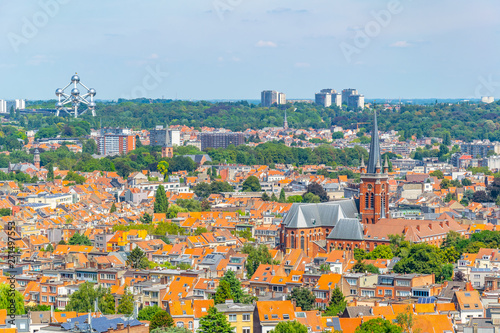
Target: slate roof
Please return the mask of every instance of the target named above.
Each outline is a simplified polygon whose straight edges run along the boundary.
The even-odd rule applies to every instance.
[[[338,201],[321,203],[294,203],[283,221],[284,225],[288,228],[308,228],[325,226],[330,227],[334,227],[340,219],[347,218],[356,218],[358,214],[356,206],[353,200],[342,200]]]
[[[368,316],[372,316],[371,307],[369,306],[347,306],[345,310],[343,316],[342,314],[343,317],[354,318]]]
[[[363,227],[359,220],[354,218],[343,218],[338,221],[334,229],[330,233],[327,238],[330,239],[336,239],[357,240],[363,240]]]
[[[91,318],[91,325],[93,330],[100,333],[107,332],[109,327],[116,330],[118,324],[123,323],[125,327],[128,325],[132,327],[135,326],[143,325],[141,322],[135,319],[127,320],[123,318],[119,318],[109,319],[105,317],[101,317],[97,318]],[[88,320],[88,315],[84,315],[76,318],[69,319],[67,323],[63,323],[61,326],[66,330],[70,330],[76,326],[80,331],[88,330],[88,323],[85,322]]]

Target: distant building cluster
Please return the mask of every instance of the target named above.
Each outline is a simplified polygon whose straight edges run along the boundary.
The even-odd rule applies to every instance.
[[[156,126],[156,128],[150,131],[150,145],[155,146],[162,146],[160,147],[170,146],[172,147],[181,145],[180,132],[178,129],[173,129],[165,128],[162,126]]]
[[[342,105],[346,105],[350,109],[355,109],[364,108],[364,96],[358,93],[357,89],[344,89],[341,94],[336,92],[336,90],[332,89],[323,89],[318,93],[316,93],[315,98],[315,103],[324,107],[329,107],[332,105],[339,107],[342,107]]]
[[[26,103],[24,99],[15,99],[17,100],[10,101],[4,100],[0,100],[0,113],[9,113],[11,108],[13,108],[16,110],[21,109],[25,109],[26,105],[25,103]]]
[[[273,91],[270,90],[266,91],[262,91],[261,96],[261,103],[263,107],[270,107],[274,105],[286,105],[286,95],[283,93],[272,90]]]

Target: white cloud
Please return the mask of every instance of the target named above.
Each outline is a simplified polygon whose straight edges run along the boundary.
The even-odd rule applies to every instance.
[[[261,41],[257,42],[255,46],[258,47],[270,47],[274,48],[277,47],[277,44],[271,41],[267,41],[259,40]]]
[[[150,55],[149,59],[158,59],[159,58],[158,54],[154,53]]]
[[[390,45],[391,47],[404,48],[410,47],[413,45],[406,41],[398,41]]]

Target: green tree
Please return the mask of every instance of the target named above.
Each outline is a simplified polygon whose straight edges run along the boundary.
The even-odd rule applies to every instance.
[[[240,281],[232,270],[227,270],[221,280],[221,281],[226,281],[229,285],[232,298],[235,303],[242,303],[249,304],[252,302],[253,298],[249,295],[244,292],[241,286],[241,282]]]
[[[288,197],[287,201],[288,203],[292,203],[299,202],[297,203],[303,202],[303,197],[300,195],[294,195],[296,196],[292,196]]]
[[[222,313],[218,312],[215,307],[210,307],[206,316],[201,317],[199,325],[198,333],[234,333],[233,329],[227,320],[226,316]]]
[[[442,270],[446,263],[443,258],[439,248],[425,243],[421,243],[412,245],[407,256],[402,258],[399,262],[396,263],[393,269],[394,273],[408,274],[412,273],[431,274],[435,274],[436,281],[440,282],[448,278],[446,274],[450,273]]]
[[[92,244],[92,243],[88,237],[84,235],[82,235],[77,232],[69,239],[68,244],[69,245],[80,245],[91,246]]]
[[[435,177],[437,177],[439,179],[444,179],[444,175],[442,171],[440,170],[436,170],[432,172],[428,175]]]
[[[97,298],[98,302],[98,307],[106,314],[110,314],[115,313],[114,304],[114,298],[111,306],[110,298],[107,294],[111,295],[109,289],[101,287],[95,288],[94,284],[89,282],[85,282],[79,286],[79,289],[71,294],[69,301],[65,309],[67,311],[86,312],[94,310],[94,303]]]
[[[168,209],[168,199],[167,199],[165,190],[163,186],[164,185],[159,185],[156,192],[154,206],[154,213],[167,213]]]
[[[197,227],[194,232],[193,234],[197,236],[201,235],[202,233],[206,233],[209,231],[204,227]]]
[[[209,201],[205,199],[201,202],[201,207],[202,211],[211,211],[211,205]]]
[[[1,208],[0,211],[0,216],[11,216],[12,214],[12,210],[9,208]]]
[[[347,303],[344,296],[342,292],[338,286],[336,286],[334,290],[331,293],[331,298],[328,305],[323,314],[325,316],[337,316],[341,313],[343,313],[346,307]]]
[[[246,262],[245,267],[247,271],[247,276],[250,278],[255,272],[260,265],[261,264],[272,264],[273,260],[268,248],[264,244],[257,247],[249,244],[245,244],[242,249],[242,253],[248,254]]]
[[[24,314],[25,312],[24,301],[24,297],[20,292],[16,290],[12,293],[10,288],[8,284],[0,284],[0,309],[7,309],[8,314],[12,303],[14,303],[15,309],[15,314]]]
[[[274,193],[273,193],[270,198],[270,201],[274,202],[278,202],[278,199]]]
[[[242,187],[243,192],[257,192],[261,191],[261,188],[259,180],[256,176],[250,176],[243,182]]]
[[[320,184],[316,183],[312,183],[307,186],[307,190],[304,194],[303,196],[304,198],[304,202],[309,202],[307,201],[306,200],[306,195],[311,194],[318,196],[321,202],[325,202],[329,201],[329,198],[326,191]]]
[[[291,294],[288,295],[287,299],[290,300],[295,300],[298,307],[301,307],[302,310],[307,311],[312,310],[315,300],[316,299],[314,295],[309,289],[301,287],[298,287],[293,289]]]
[[[135,269],[147,269],[149,266],[149,262],[147,258],[145,253],[138,247],[135,247],[130,253],[127,259],[127,265]]]
[[[281,203],[285,203],[286,201],[286,197],[284,189],[282,188],[280,192],[279,201]]]
[[[395,256],[394,255],[390,246],[388,245],[382,245],[378,246],[372,251],[367,254],[364,259],[372,259],[370,260],[379,259],[391,259]]]
[[[163,311],[156,312],[151,319],[149,329],[150,333],[153,330],[158,328],[171,327],[174,325],[174,321],[170,314],[168,312],[161,310]]]
[[[110,211],[109,213],[111,214],[116,212],[117,210],[115,203],[113,201],[111,208],[110,207]]]
[[[141,309],[138,314],[138,320],[142,320],[151,321],[152,317],[158,312],[163,311],[159,306],[155,305],[151,306],[147,306]]]
[[[357,273],[362,273],[367,271],[367,267],[363,261],[359,260],[353,265],[352,272]]]
[[[381,318],[372,319],[367,321],[363,323],[357,329],[356,327],[355,333],[401,333],[403,332],[401,327],[397,325],[392,324],[389,320],[386,320]]]
[[[47,180],[49,181],[53,181],[54,179],[54,170],[53,170],[54,168],[52,163],[49,163],[46,167],[46,168],[48,171],[47,176]]]
[[[53,252],[54,250],[54,248],[50,242],[47,246],[46,245],[45,251],[49,252]]]
[[[217,288],[214,296],[214,300],[215,304],[223,304],[227,301],[225,300],[233,299],[233,297],[231,293],[231,288],[229,282],[221,280],[218,287]]]
[[[270,201],[270,199],[269,195],[265,192],[264,192],[261,198],[263,201]]]
[[[317,195],[312,194],[314,193],[305,193],[303,196],[303,202],[308,203],[320,203],[321,201],[320,197]]]
[[[115,301],[114,296],[110,293],[109,288],[101,299],[100,303],[99,308],[104,314],[115,314],[116,310],[115,309]]]
[[[168,171],[169,165],[169,163],[165,161],[160,161],[157,166],[157,170],[163,175],[166,180],[167,178]]]
[[[128,292],[128,290],[126,290],[119,302],[118,306],[117,311],[119,314],[132,315],[134,310],[134,298],[132,293]]]
[[[300,323],[297,321],[280,321],[276,326],[270,333],[308,333],[308,328],[304,325]]]
[[[86,179],[85,177],[77,174],[77,173],[70,171],[69,171],[64,179],[65,181],[74,182],[79,185],[81,185],[85,183]]]
[[[151,224],[152,222],[152,216],[146,212],[145,212],[143,216],[140,219],[141,223],[146,224]]]

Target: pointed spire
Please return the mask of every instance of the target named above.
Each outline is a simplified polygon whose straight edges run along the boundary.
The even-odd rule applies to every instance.
[[[362,154],[361,159],[361,168],[365,168],[364,157]]]
[[[382,170],[381,169],[380,159],[378,159],[377,162],[375,169],[375,172],[378,173]]]
[[[288,129],[287,112],[286,114],[287,109],[285,107],[285,111],[284,122],[283,127],[285,130]]]
[[[367,173],[376,173],[377,164],[380,169],[380,148],[378,132],[377,115],[375,110],[374,112],[374,117],[373,126],[371,134],[371,138],[370,149],[369,159],[367,167]]]
[[[389,167],[388,158],[386,154],[385,158],[384,169],[384,173],[387,173],[389,169]]]

